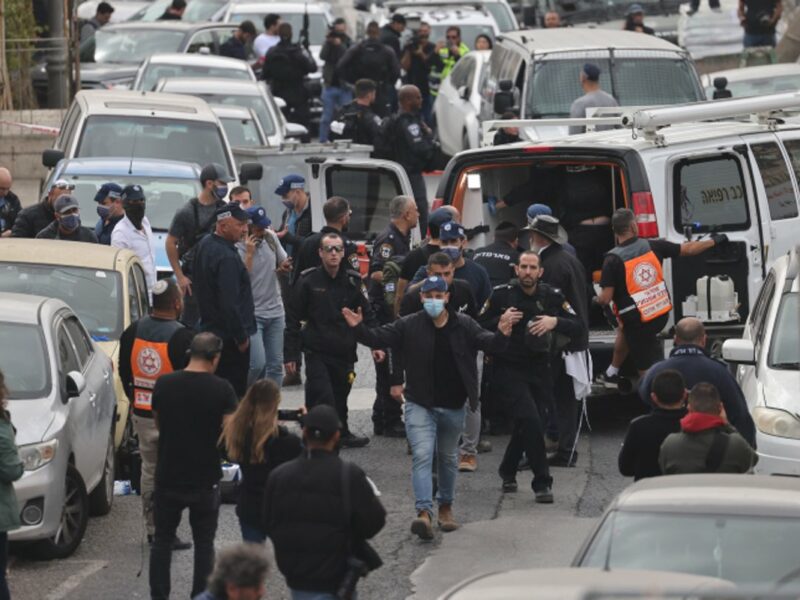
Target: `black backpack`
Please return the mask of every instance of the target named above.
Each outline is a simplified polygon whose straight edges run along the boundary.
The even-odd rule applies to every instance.
[[[385,47],[381,44],[376,43],[366,44],[361,45],[359,50],[357,59],[353,68],[354,80],[363,79],[365,78],[374,80],[379,86],[384,83],[387,77],[387,71]]]
[[[288,82],[298,80],[299,71],[292,47],[284,48],[275,45],[267,54],[265,60],[267,69],[264,69],[264,79],[277,82]],[[299,78],[302,81],[302,74]]]

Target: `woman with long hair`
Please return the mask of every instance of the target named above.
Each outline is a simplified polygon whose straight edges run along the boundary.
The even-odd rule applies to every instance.
[[[22,476],[24,468],[18,453],[15,441],[15,431],[11,423],[9,414],[6,409],[8,394],[3,373],[0,370],[0,600],[10,600],[10,594],[6,578],[6,573],[8,554],[8,532],[20,527],[19,510],[15,492],[12,484]]]
[[[301,440],[278,423],[278,408],[281,400],[280,389],[275,382],[268,379],[261,379],[252,384],[235,411],[224,424],[221,439],[225,446],[228,459],[240,466],[242,478],[240,482],[236,513],[239,518],[243,541],[262,543],[266,538],[261,514],[263,503],[263,494],[267,479],[272,470],[281,464],[299,456],[302,451]]]

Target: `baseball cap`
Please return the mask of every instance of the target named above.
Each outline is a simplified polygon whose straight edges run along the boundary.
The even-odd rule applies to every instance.
[[[119,185],[113,182],[109,182],[102,185],[96,194],[94,200],[95,202],[99,203],[109,197],[113,199],[117,199],[120,198],[123,188]]]
[[[230,176],[225,168],[217,163],[211,163],[204,166],[201,171],[200,178],[201,185],[207,181],[212,180],[218,180],[226,182],[233,182],[234,178]]]
[[[440,230],[439,239],[442,241],[448,241],[466,238],[465,230],[461,225],[453,221],[449,221],[441,225]]]
[[[229,218],[233,218],[243,222],[250,220],[248,214],[245,210],[241,208],[240,204],[236,202],[231,202],[220,207],[215,211],[216,219],[218,221]]]
[[[536,203],[529,206],[526,212],[528,226],[532,225],[534,220],[539,216],[543,215],[552,216],[552,209],[548,206],[544,204]]]
[[[448,288],[447,284],[443,278],[439,276],[434,275],[426,278],[423,282],[421,288],[421,292],[425,293],[433,291],[446,292]]]
[[[392,15],[391,22],[396,23],[404,25],[406,24],[406,19],[404,15],[400,13],[395,13]]]
[[[275,194],[282,197],[288,194],[290,190],[297,189],[305,189],[305,178],[298,174],[290,174],[282,178],[278,186],[275,190]]]
[[[303,419],[303,427],[313,439],[322,440],[327,440],[343,427],[335,409],[329,405],[321,404],[314,407],[307,413]]]
[[[51,186],[51,190],[55,188],[72,190],[76,187],[66,179],[60,178],[54,182]]]
[[[593,81],[598,81],[600,76],[601,72],[600,68],[596,65],[592,63],[587,63],[583,65],[582,70],[588,80]]]
[[[253,206],[246,211],[251,223],[258,227],[266,228],[271,225],[271,221],[267,215],[265,209],[260,206]]]
[[[120,197],[123,201],[145,201],[145,196],[143,190],[140,185],[134,184],[132,185],[128,185],[123,189]]]
[[[68,210],[80,206],[77,199],[74,195],[65,194],[56,199],[55,203],[53,208],[56,213],[62,214]]]
[[[434,225],[432,226],[438,227],[449,221],[452,221],[453,217],[453,213],[449,209],[444,207],[440,207],[430,213],[428,221],[429,225]]]
[[[627,15],[642,14],[644,13],[644,10],[641,4],[635,3],[629,6],[627,10]]]

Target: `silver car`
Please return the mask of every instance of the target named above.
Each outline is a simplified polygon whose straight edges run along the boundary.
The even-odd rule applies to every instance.
[[[112,507],[114,476],[114,432],[116,401],[113,385],[113,373],[111,359],[99,349],[73,311],[59,299],[0,292],[0,366],[5,376],[9,394],[8,409],[17,432],[16,439],[25,469],[23,476],[14,485],[19,504],[22,527],[9,533],[9,540],[33,542],[32,551],[41,558],[63,558],[72,554],[81,542],[90,515],[106,515]]]

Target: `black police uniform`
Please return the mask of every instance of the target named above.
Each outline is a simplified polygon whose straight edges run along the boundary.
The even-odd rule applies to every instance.
[[[196,297],[200,316],[200,331],[209,331],[220,337],[224,344],[216,374],[230,382],[239,397],[245,394],[249,367],[249,348],[242,353],[237,346],[247,341],[256,330],[255,311],[249,274],[234,244],[215,233],[203,238],[197,245],[192,271],[193,277],[193,293]]]
[[[356,350],[357,345],[354,330],[348,326],[341,312],[343,306],[353,310],[362,309],[366,321],[375,326],[377,322],[370,306],[362,279],[357,271],[340,267],[335,277],[331,277],[322,265],[307,270],[300,274],[287,308],[284,342],[284,356],[286,362],[298,362],[302,351],[306,364],[305,399],[308,408],[318,404],[327,404],[335,407],[344,426],[343,438],[350,436],[347,419],[347,399],[355,376],[353,366],[357,359]]]
[[[320,242],[324,235],[330,233],[338,234],[343,239],[344,245],[344,261],[348,267],[358,272],[360,268],[357,244],[353,242],[345,237],[341,231],[333,227],[325,225],[318,233],[312,234],[302,240],[294,260],[294,269],[292,275],[292,285],[298,279],[300,274],[307,269],[321,265],[321,260],[319,254],[319,250]]]
[[[475,251],[472,257],[472,260],[485,268],[489,275],[490,281],[493,288],[507,283],[516,276],[514,266],[518,264],[520,252],[506,242],[496,241],[491,244]]]
[[[374,146],[378,138],[381,120],[372,109],[372,107],[361,104],[354,100],[339,109],[333,119],[329,138],[333,141],[343,139],[348,139],[358,144]]]
[[[507,285],[495,289],[480,319],[480,323],[487,329],[495,330],[502,314],[511,306],[523,312],[523,318],[513,327],[508,347],[504,352],[491,356],[493,367],[490,384],[490,394],[495,404],[505,401],[514,421],[512,435],[498,471],[504,481],[515,480],[517,466],[523,453],[527,454],[534,476],[532,486],[535,491],[543,490],[551,485],[542,425],[536,403],[546,396],[552,394],[553,384],[550,371],[552,350],[565,336],[571,338],[579,336],[584,327],[565,300],[562,294],[547,284],[538,283],[533,295],[526,294],[515,280]],[[529,322],[541,315],[556,316],[559,322],[554,330],[540,337],[533,336],[527,332]]]
[[[308,127],[310,115],[310,95],[305,86],[305,75],[316,72],[317,68],[316,64],[300,45],[282,40],[267,52],[262,69],[262,78],[269,82],[273,95],[284,99],[287,105],[284,112],[288,121],[298,123]]]
[[[390,396],[391,385],[399,385],[403,383],[402,357],[391,348],[386,348],[386,360],[375,364],[376,373],[375,398],[372,417],[375,433],[380,434],[393,432],[399,434],[402,417],[402,406]],[[389,260],[400,260],[410,252],[410,234],[404,234],[391,222],[376,238],[374,242],[369,271],[370,275],[376,272],[382,272],[385,263]],[[369,288],[369,298],[379,323],[383,325],[394,320],[395,316],[386,305],[385,293],[393,293],[395,289],[385,289],[383,284],[370,279]],[[396,282],[390,282],[388,286],[396,286]]]

